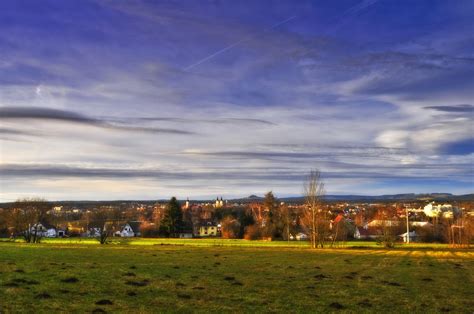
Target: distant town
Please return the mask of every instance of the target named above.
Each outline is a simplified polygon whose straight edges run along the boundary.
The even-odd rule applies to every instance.
[[[27,238],[27,242],[38,241],[42,238],[80,237],[97,238],[106,241],[111,238],[122,237],[213,238],[258,240],[309,241],[309,227],[305,219],[307,204],[304,197],[284,198],[278,199],[271,191],[263,197],[252,195],[246,198],[228,200],[220,196],[213,200],[179,200],[175,199],[155,201],[75,201],[49,202],[39,199],[27,199],[0,205],[0,235],[5,238]],[[353,240],[367,240],[376,241],[388,236],[395,242],[436,242],[456,245],[469,244],[473,237],[474,205],[472,194],[460,196],[440,193],[436,194],[407,194],[379,196],[325,196],[326,201],[319,206],[319,210],[324,213],[319,222],[326,231],[323,235],[328,245]]]

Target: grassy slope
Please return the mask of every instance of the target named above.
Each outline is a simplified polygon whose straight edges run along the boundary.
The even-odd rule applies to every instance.
[[[402,249],[390,251],[375,249],[320,250],[314,251],[298,248],[208,247],[191,246],[85,245],[66,243],[31,245],[12,243],[0,243],[0,312],[51,311],[85,312],[99,308],[114,312],[174,312],[209,311],[287,311],[296,312],[309,311],[318,312],[338,311],[333,303],[337,302],[344,307],[341,311],[404,312],[429,312],[447,310],[470,313],[474,308],[474,302],[471,297],[474,290],[474,251],[461,251],[414,249]],[[148,280],[147,286],[139,287],[127,285],[127,281],[142,282]],[[80,280],[76,283],[64,283],[60,281],[70,276]],[[110,300],[114,305],[95,305],[101,299]],[[50,298],[38,296],[44,292],[48,293]],[[137,296],[129,296],[128,292],[136,292]],[[123,276],[130,272],[137,276]],[[317,275],[327,276],[321,280]]]

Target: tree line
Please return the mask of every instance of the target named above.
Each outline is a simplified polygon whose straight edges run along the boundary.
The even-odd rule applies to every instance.
[[[310,172],[303,185],[305,200],[301,206],[292,206],[279,201],[272,191],[266,193],[262,202],[256,202],[243,206],[229,206],[217,208],[210,205],[184,207],[175,197],[171,198],[165,206],[158,205],[152,208],[133,211],[120,205],[106,206],[78,213],[57,214],[53,209],[53,204],[43,199],[21,199],[6,208],[0,209],[0,234],[16,237],[23,237],[27,243],[38,243],[41,239],[41,234],[38,229],[38,223],[47,223],[55,226],[67,224],[69,236],[80,235],[92,229],[100,243],[105,243],[126,221],[139,221],[141,235],[145,237],[178,237],[183,233],[193,233],[197,227],[206,223],[220,224],[221,237],[226,238],[241,238],[251,240],[261,239],[268,240],[289,240],[300,234],[309,240],[312,248],[334,247],[350,238],[354,233],[355,225],[362,225],[364,220],[371,218],[380,221],[378,241],[383,245],[389,247],[395,243],[398,234],[404,232],[403,222],[395,226],[389,224],[398,219],[396,208],[388,206],[379,208],[374,212],[359,213],[350,219],[341,214],[333,215],[324,201],[325,190],[321,173],[316,170]],[[433,239],[459,245],[469,244],[473,239],[474,222],[467,217],[458,217],[450,221],[436,222],[433,233]],[[428,239],[429,235],[427,229],[416,229],[420,234]]]

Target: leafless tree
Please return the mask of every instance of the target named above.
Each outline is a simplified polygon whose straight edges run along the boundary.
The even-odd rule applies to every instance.
[[[461,216],[456,219],[447,219],[445,223],[442,224],[446,226],[445,227],[446,239],[451,247],[464,247],[469,248],[473,238],[474,234],[474,218],[466,215],[465,217]]]
[[[39,243],[41,238],[41,233],[39,229],[39,223],[45,223],[48,211],[51,209],[51,204],[45,200],[40,198],[33,198],[29,199],[22,199],[15,202],[10,209],[8,217],[8,223],[12,234],[15,235],[22,234],[27,243]]]
[[[312,248],[323,247],[329,230],[329,222],[327,218],[327,212],[323,208],[323,197],[325,193],[324,184],[322,180],[320,171],[316,169],[311,171],[304,184],[305,208],[304,208],[302,220],[304,225],[309,232]]]
[[[97,227],[99,231],[97,238],[100,244],[106,244],[108,239],[114,232],[118,230],[118,228],[123,220],[120,214],[120,211],[116,209],[105,208],[101,208],[93,213],[91,220],[91,224]]]

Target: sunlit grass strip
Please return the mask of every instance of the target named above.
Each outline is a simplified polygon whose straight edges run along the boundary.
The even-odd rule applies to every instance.
[[[218,246],[233,247],[269,247],[292,248],[309,248],[310,244],[306,241],[268,241],[254,240],[232,239],[211,238],[203,239],[185,239],[163,238],[119,238],[113,237],[108,240],[109,245],[153,246],[173,245],[178,246],[220,247]],[[47,244],[61,244],[100,245],[98,241],[94,238],[44,238],[40,243]],[[449,245],[436,243],[412,243],[408,244],[402,243],[398,243],[393,251],[406,249],[433,250],[445,250],[449,248]],[[348,241],[337,245],[336,249],[378,249],[384,249],[379,245],[374,241]],[[0,239],[0,242],[9,242],[22,243],[24,240],[19,238],[14,240],[8,239]]]

